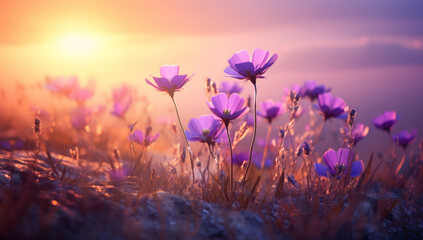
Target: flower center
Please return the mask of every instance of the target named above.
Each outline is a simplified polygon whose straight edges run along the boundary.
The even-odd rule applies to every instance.
[[[202,130],[202,134],[205,138],[206,137],[209,135],[210,131],[209,129],[206,129]]]
[[[231,110],[227,109],[226,109],[224,110],[223,111],[223,115],[230,115],[231,114]]]
[[[335,167],[335,171],[337,175],[339,175],[343,173],[343,172],[346,168],[346,166],[344,165],[336,165]]]

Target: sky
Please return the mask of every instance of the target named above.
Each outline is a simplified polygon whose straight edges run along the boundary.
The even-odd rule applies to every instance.
[[[134,85],[154,103],[156,115],[171,114],[171,101],[162,94],[153,91],[145,82],[145,78],[158,75],[160,66],[167,64],[178,64],[182,73],[195,74],[192,81],[187,84],[185,90],[175,96],[183,113],[183,122],[187,123],[191,117],[210,113],[205,104],[192,104],[192,99],[206,102],[203,89],[205,79],[209,77],[218,82],[223,80],[236,81],[226,77],[223,71],[232,54],[242,49],[262,48],[279,55],[279,59],[259,83],[259,102],[268,98],[280,99],[284,88],[294,84],[301,84],[304,80],[313,79],[332,88],[334,94],[342,97],[351,106],[358,110],[358,120],[370,125],[373,117],[387,110],[396,110],[402,117],[394,131],[417,128],[423,134],[422,90],[423,86],[423,2],[414,0],[399,0],[346,1],[332,0],[310,1],[265,0],[261,1],[245,0],[225,1],[221,0],[129,1],[96,0],[88,1],[18,1],[0,1],[0,79],[3,88],[16,81],[26,83],[43,82],[46,76],[66,76],[75,74],[83,81],[95,80],[98,94],[110,95],[111,88],[125,82]],[[367,142],[375,141],[384,135],[372,127]],[[244,97],[252,93],[252,86],[245,84]]]

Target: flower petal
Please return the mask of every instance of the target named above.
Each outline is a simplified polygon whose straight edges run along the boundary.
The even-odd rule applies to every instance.
[[[336,164],[338,164],[346,166],[348,165],[348,159],[350,159],[350,150],[347,148],[340,148],[337,153],[337,159],[338,159]]]
[[[364,168],[364,166],[363,161],[359,160],[361,161],[356,161],[352,163],[351,167],[351,171],[350,176],[353,177],[358,177],[362,172]]]
[[[241,75],[249,77],[250,76],[254,73],[254,65],[250,62],[247,62],[243,63],[235,64],[235,67],[236,71],[240,73]]]
[[[189,121],[188,126],[189,130],[195,134],[200,135],[202,134],[202,130],[203,130],[201,125],[198,119],[197,118],[193,118]]]
[[[327,167],[324,165],[319,163],[315,163],[315,169],[318,174],[319,175],[324,177],[328,177],[328,171],[329,171]]]
[[[232,93],[234,94],[231,94],[228,101],[228,105],[227,106],[229,110],[231,110],[232,113],[240,110],[244,106],[245,100],[236,93]]]
[[[335,151],[336,150],[330,149],[329,150],[325,152],[323,156],[323,160],[328,168],[330,173],[333,174],[335,174],[335,167],[337,163],[338,165],[337,159],[337,155]]]
[[[153,77],[153,78],[157,85],[160,90],[161,88],[161,91],[167,91],[171,88],[169,80],[165,78],[161,78]]]
[[[177,65],[165,65],[160,68],[160,73],[162,78],[167,78],[165,79],[171,80],[174,76],[178,75],[179,71],[179,66]]]
[[[229,67],[225,68],[224,72],[234,78],[240,79],[244,79],[246,77],[242,75],[238,72],[231,66],[227,66]]]
[[[228,61],[228,62],[232,68],[236,69],[235,66],[237,64],[248,62],[250,62],[250,60],[248,52],[244,49],[243,49],[233,55]]]
[[[252,57],[252,62],[255,68],[256,69],[261,68],[266,62],[269,56],[269,52],[268,51],[256,48],[256,49],[253,50]]]
[[[212,102],[214,108],[218,111],[222,113],[223,113],[223,110],[227,110],[228,104],[228,99],[227,95],[223,93],[220,93],[215,96],[211,98],[211,102]]]

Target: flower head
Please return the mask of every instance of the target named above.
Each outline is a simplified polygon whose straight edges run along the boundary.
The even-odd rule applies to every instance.
[[[152,83],[147,79],[146,80],[147,83],[155,88],[159,91],[166,92],[173,98],[175,91],[180,91],[183,86],[190,80],[192,76],[191,77],[187,77],[187,75],[179,75],[179,66],[177,65],[165,65],[160,68],[160,71],[161,77],[154,77],[153,75],[154,82],[155,80],[156,85]]]
[[[352,160],[350,157],[350,150],[346,148],[340,148],[337,153],[332,149],[330,149],[323,154],[323,160],[325,164],[315,163],[315,169],[317,173],[321,176],[326,177],[340,177],[348,172],[347,167]],[[361,161],[356,161],[351,164],[350,176],[355,177],[359,176],[362,172],[364,168],[363,162]]]
[[[120,167],[109,171],[109,174],[110,180],[118,182],[121,181],[125,180],[129,175],[130,173],[130,168],[127,166],[122,166]]]
[[[396,142],[405,149],[415,138],[418,132],[415,128],[414,130],[410,132],[406,130],[401,131],[392,137],[395,142]]]
[[[211,98],[211,102],[207,102],[210,109],[215,116],[219,118],[227,125],[232,121],[240,117],[240,116],[248,111],[248,107],[244,107],[245,100],[236,93],[231,94],[229,97],[223,93],[219,93],[219,94]]]
[[[337,117],[344,113],[349,109],[344,101],[344,100],[338,97],[334,97],[331,93],[323,93],[325,94],[320,94],[318,97],[318,101],[319,107],[321,111],[324,115],[324,119],[327,120],[333,117]]]
[[[376,128],[390,132],[392,128],[396,123],[398,121],[398,117],[395,111],[387,111],[382,114],[378,116],[373,119],[373,124],[374,124]]]
[[[270,123],[271,123],[273,119],[286,112],[286,108],[284,108],[282,103],[280,102],[275,102],[272,100],[268,100],[261,103],[262,111],[263,112],[258,112],[258,114],[259,116],[264,118]]]
[[[70,120],[72,127],[76,129],[77,130],[83,130],[89,124],[91,117],[91,110],[87,107],[81,106],[76,109],[71,113]]]
[[[246,50],[242,50],[234,54],[228,61],[230,65],[223,71],[232,77],[238,79],[243,80],[250,80],[254,85],[257,78],[264,78],[262,75],[267,71],[269,67],[273,65],[276,60],[277,60],[278,56],[277,54],[273,54],[269,60],[270,53],[268,51],[257,48],[253,50],[251,60],[248,53]]]
[[[140,130],[135,130],[129,135],[129,139],[141,145],[143,145],[147,147],[157,140],[160,134],[158,133],[154,135],[151,135],[151,128],[147,128],[146,130],[146,134],[144,136],[144,133]]]
[[[90,89],[85,87],[80,87],[78,86],[73,89],[73,90],[68,97],[80,103],[86,101],[94,96],[94,94],[93,90]]]
[[[305,81],[300,94],[303,97],[308,96],[311,100],[312,101],[316,99],[321,94],[328,92],[332,91],[331,90],[330,88],[327,88],[323,85],[317,85],[317,82],[313,80],[308,80],[310,81]]]
[[[219,90],[219,92],[225,93],[229,95],[233,93],[240,93],[243,89],[239,84],[238,82],[228,82],[225,81],[221,82],[220,86],[218,90]]]
[[[364,138],[366,137],[369,131],[369,126],[367,126],[363,124],[356,124],[352,129],[352,131],[351,136],[353,140],[353,141],[354,146],[356,144]]]
[[[130,107],[133,101],[131,94],[131,90],[128,85],[123,84],[122,86],[114,89],[113,92],[113,99],[114,103],[113,104],[113,109],[110,113],[116,116],[123,118]]]
[[[219,142],[224,129],[221,121],[217,120],[211,115],[204,115],[197,118],[192,118],[188,124],[189,131],[185,131],[187,136],[188,140],[193,141],[198,141],[207,143],[211,144],[215,142]]]

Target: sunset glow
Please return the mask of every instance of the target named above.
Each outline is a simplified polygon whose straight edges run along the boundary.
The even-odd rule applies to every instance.
[[[96,36],[85,34],[72,34],[61,38],[59,42],[60,50],[67,55],[73,57],[86,57],[94,55],[98,51],[100,50],[101,44],[101,39]]]

